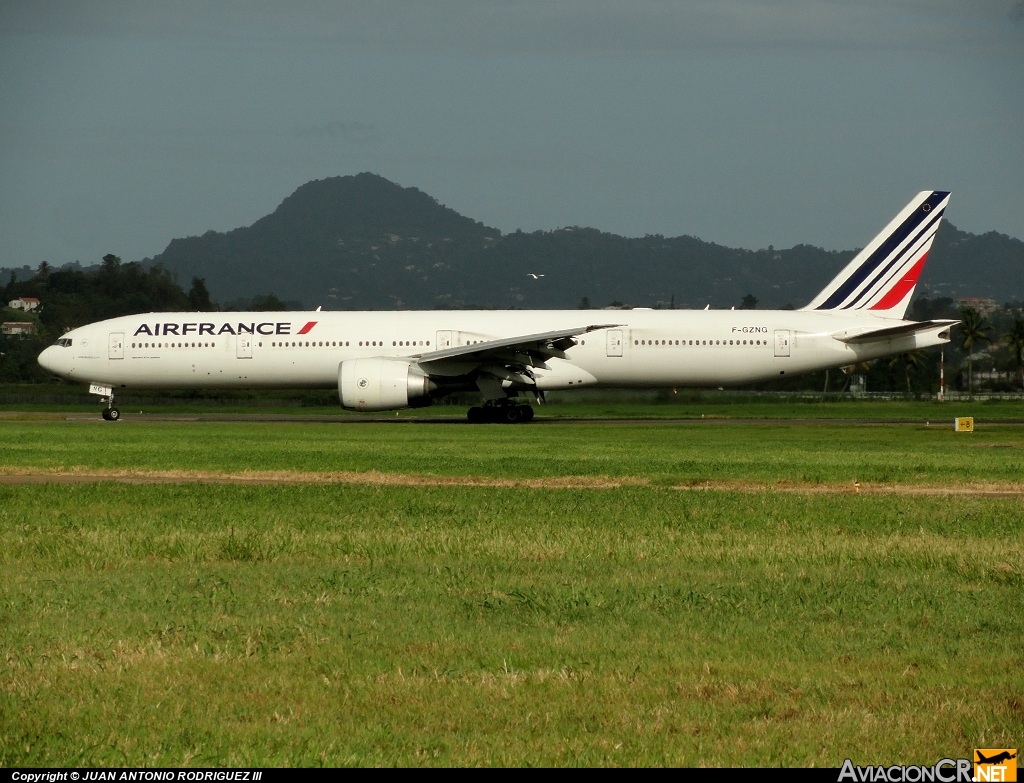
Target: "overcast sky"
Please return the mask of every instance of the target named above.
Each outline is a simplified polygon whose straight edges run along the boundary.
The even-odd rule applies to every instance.
[[[687,234],[731,246],[753,248],[809,243],[835,250],[863,246],[919,189],[952,189],[948,218],[962,230],[1024,236],[1024,1],[1014,0],[421,0],[242,2],[151,0],[0,0],[0,266],[97,262],[107,252],[132,261],[160,253],[173,238],[251,225],[306,181],[367,171],[424,191],[460,213],[506,232],[584,225],[629,236]]]

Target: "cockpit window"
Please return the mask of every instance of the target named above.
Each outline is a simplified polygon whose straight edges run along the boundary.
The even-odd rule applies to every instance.
[[[72,338],[59,338],[55,343],[56,346],[63,347],[71,347],[72,343]]]

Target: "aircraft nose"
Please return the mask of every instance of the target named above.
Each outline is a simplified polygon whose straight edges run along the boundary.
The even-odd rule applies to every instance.
[[[49,346],[41,352],[37,360],[39,364],[44,370],[57,375],[65,375],[68,370],[68,365],[67,358],[65,354],[66,349],[55,346]]]

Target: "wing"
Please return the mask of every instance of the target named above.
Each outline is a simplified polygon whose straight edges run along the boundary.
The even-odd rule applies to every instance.
[[[499,379],[532,384],[532,368],[549,369],[545,360],[552,358],[566,358],[566,351],[577,343],[576,337],[595,331],[619,326],[617,323],[585,326],[474,343],[470,345],[453,347],[412,356],[419,366],[430,375],[449,376],[469,375],[475,372],[494,376]]]

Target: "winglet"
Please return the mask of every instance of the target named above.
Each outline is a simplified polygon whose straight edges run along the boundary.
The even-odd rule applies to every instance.
[[[948,191],[922,191],[910,203],[802,310],[852,310],[869,311],[884,317],[903,319],[950,196]]]

